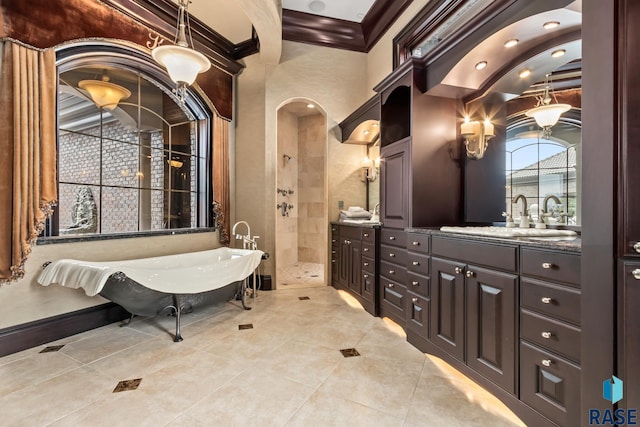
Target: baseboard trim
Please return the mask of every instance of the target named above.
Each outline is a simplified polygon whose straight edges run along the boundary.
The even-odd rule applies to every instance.
[[[50,342],[116,322],[127,318],[131,315],[117,304],[111,302],[96,306],[59,315],[23,324],[0,329],[0,357],[8,355]]]

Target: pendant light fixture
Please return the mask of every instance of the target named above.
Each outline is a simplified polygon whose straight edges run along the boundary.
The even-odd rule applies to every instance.
[[[101,80],[82,80],[78,82],[78,87],[86,91],[98,108],[104,109],[110,111],[114,110],[118,106],[119,102],[128,98],[131,96],[131,92],[126,88],[110,82],[105,70],[102,76]]]
[[[571,105],[567,104],[559,104],[551,88],[549,80],[550,75],[548,73],[545,78],[545,87],[543,95],[537,97],[537,106],[526,111],[525,115],[534,118],[537,124],[542,128],[543,133],[542,138],[549,139],[551,132],[551,127],[557,123],[562,113],[563,113],[571,109]],[[554,99],[556,103],[551,103]]]
[[[186,95],[186,87],[193,84],[198,74],[207,71],[211,65],[210,61],[201,53],[193,49],[193,41],[192,41],[187,8],[190,0],[179,0],[179,4],[176,33],[175,41],[175,45],[159,46],[155,47],[151,52],[154,60],[166,68],[171,78],[177,85],[175,92],[182,103]],[[187,29],[189,34],[189,43],[186,36]]]

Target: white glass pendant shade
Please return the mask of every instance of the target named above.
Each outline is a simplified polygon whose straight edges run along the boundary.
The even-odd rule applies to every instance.
[[[127,89],[121,86],[105,80],[83,80],[78,83],[78,86],[88,92],[92,100],[99,108],[103,108],[110,111],[116,108],[120,101],[127,99],[131,96],[131,92]]]
[[[571,109],[571,105],[567,104],[549,104],[536,107],[525,112],[526,116],[534,118],[537,124],[542,128],[554,126],[558,121],[562,113],[563,113]]]
[[[192,85],[199,73],[206,71],[211,67],[210,61],[201,53],[187,47],[175,45],[169,46],[160,46],[153,49],[152,55],[155,60],[166,68],[169,75],[174,82],[178,84]]]

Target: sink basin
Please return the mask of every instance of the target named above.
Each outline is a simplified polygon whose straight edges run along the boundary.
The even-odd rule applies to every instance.
[[[537,238],[550,237],[574,237],[578,235],[575,231],[568,230],[546,229],[524,228],[511,228],[491,226],[477,227],[469,226],[471,227],[442,226],[439,230],[446,232],[494,237],[502,237],[506,238],[521,237],[533,237]]]

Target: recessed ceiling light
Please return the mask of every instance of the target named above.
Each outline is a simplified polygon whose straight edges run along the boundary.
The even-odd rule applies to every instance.
[[[560,23],[559,21],[548,21],[543,24],[543,28],[549,30],[547,29],[552,29],[557,27],[561,24]]]
[[[519,43],[519,40],[514,38],[514,39],[507,40],[504,45],[507,48],[513,47]]]
[[[322,12],[326,7],[324,1],[318,0],[311,0],[313,1],[309,2],[308,6],[310,10],[316,13]]]
[[[315,108],[315,105],[310,103],[308,105],[307,103],[307,108]]]
[[[524,78],[528,77],[531,73],[531,70],[529,69],[524,69],[519,72],[519,76],[520,78]]]
[[[551,55],[553,58],[557,58],[561,57],[565,55],[566,51],[565,49],[559,49],[552,52]]]
[[[477,70],[481,70],[485,68],[486,68],[487,64],[488,64],[487,61],[480,61],[482,62],[478,62],[475,66],[476,71]]]

